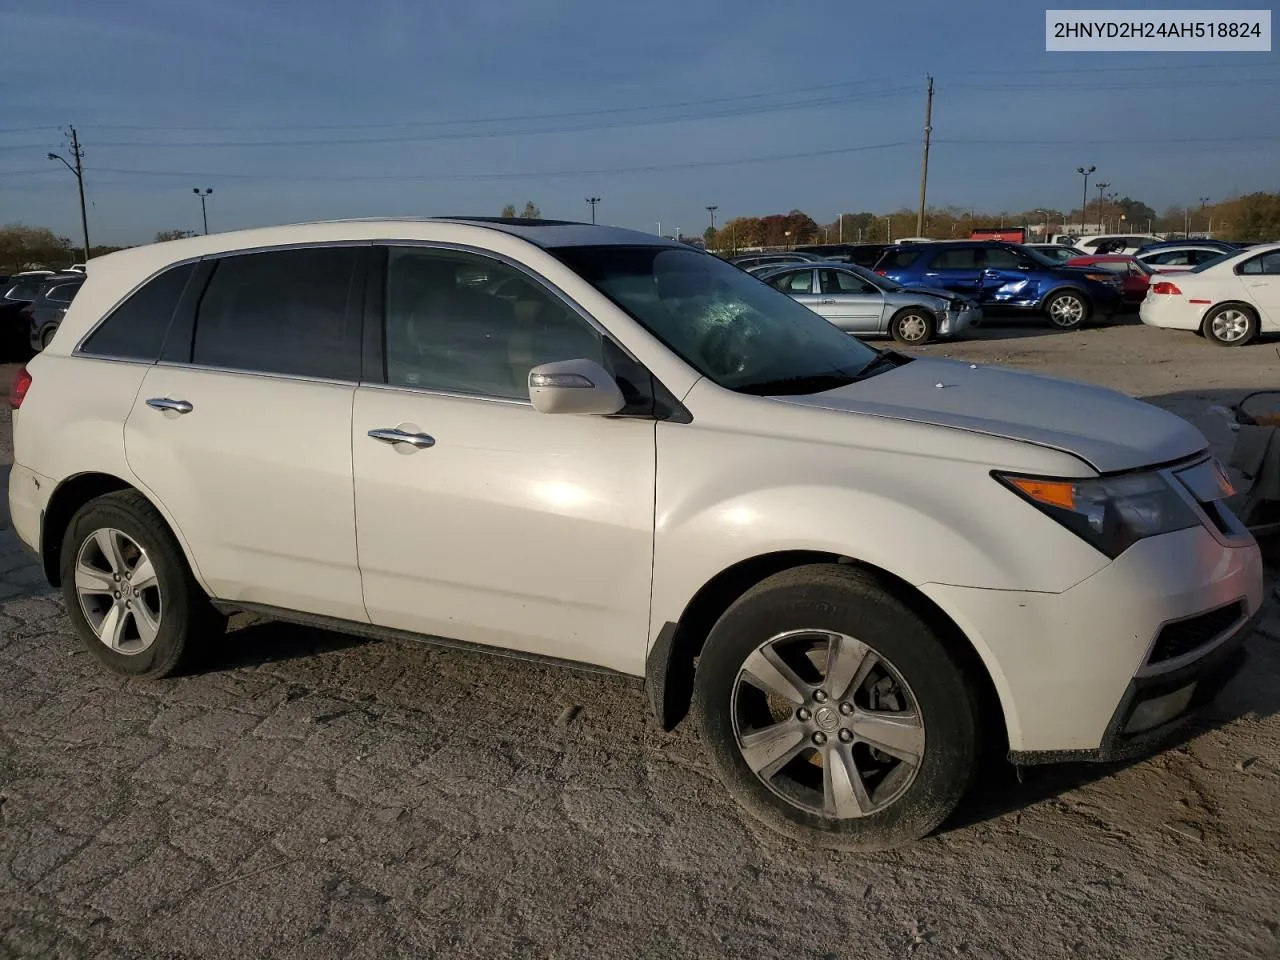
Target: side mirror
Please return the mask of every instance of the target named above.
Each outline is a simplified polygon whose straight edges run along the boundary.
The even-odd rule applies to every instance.
[[[586,359],[574,359],[542,364],[531,369],[528,378],[530,398],[535,409],[545,414],[609,415],[616,413],[624,407],[625,399],[615,380],[596,362]]]

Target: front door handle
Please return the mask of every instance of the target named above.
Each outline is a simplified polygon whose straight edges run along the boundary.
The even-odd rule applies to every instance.
[[[818,304],[822,304],[831,305],[835,304],[839,301],[833,298],[826,298],[818,300]]]
[[[380,428],[368,431],[368,436],[374,439],[391,444],[405,443],[419,449],[432,447],[435,442],[434,438],[424,433],[413,433],[404,431],[397,428]]]
[[[180,414],[190,413],[193,409],[193,405],[189,401],[183,400],[176,400],[168,398],[151,398],[146,401],[147,405],[154,409],[162,411],[171,411]]]

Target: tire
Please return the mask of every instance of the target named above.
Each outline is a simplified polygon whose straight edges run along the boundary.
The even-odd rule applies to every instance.
[[[893,339],[900,343],[908,345],[923,345],[931,341],[935,334],[935,318],[929,311],[922,308],[908,307],[895,314],[890,322],[889,328]]]
[[[47,349],[57,332],[57,327],[47,327],[40,332],[40,340],[41,350]]]
[[[749,814],[788,837],[830,848],[861,851],[884,849],[927,835],[947,818],[967,791],[978,762],[979,696],[963,660],[915,613],[868,574],[850,566],[822,564],[798,568],[769,577],[740,597],[714,625],[697,664],[693,710],[710,762],[732,796]],[[800,695],[768,695],[751,670],[767,674],[769,662],[791,665]],[[854,678],[843,697],[821,688],[831,680],[824,670],[833,645],[839,651],[837,673]],[[918,757],[915,762],[872,750],[862,736],[885,736],[880,730],[899,737],[889,748]],[[773,689],[797,689],[784,683],[785,676],[775,672]],[[890,724],[871,710],[899,711]],[[852,657],[859,665],[856,671],[847,668]],[[835,789],[843,770],[843,789]]]
[[[1092,312],[1091,304],[1085,295],[1075,290],[1064,290],[1053,294],[1044,301],[1043,309],[1050,322],[1055,328],[1063,330],[1075,330],[1087,323]]]
[[[1218,346],[1227,347],[1237,347],[1246,345],[1256,338],[1259,324],[1257,314],[1250,308],[1240,303],[1227,303],[1212,308],[1205,314],[1200,330],[1206,340]]]
[[[64,536],[61,555],[62,589],[69,617],[88,650],[107,668],[119,674],[148,679],[166,677],[190,668],[225,628],[226,618],[217,612],[194,578],[179,545],[158,510],[140,493],[131,490],[113,493],[88,502],[75,514]]]

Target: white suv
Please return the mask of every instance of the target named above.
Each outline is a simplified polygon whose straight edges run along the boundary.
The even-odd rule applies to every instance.
[[[1230,487],[1199,432],[1175,416],[1109,391],[1007,371],[874,351],[777,291],[711,255],[643,233],[552,222],[449,219],[320,223],[187,239],[99,257],[51,344],[16,379],[10,508],[17,534],[38,553],[80,636],[107,668],[139,677],[168,676],[213,645],[235,609],[365,634],[436,638],[644,676],[658,723],[671,728],[691,706],[712,764],[743,808],[783,833],[853,850],[883,847],[932,831],[965,794],[981,753],[993,748],[1018,763],[1122,756],[1150,748],[1232,675],[1263,592],[1258,546],[1221,502]]]

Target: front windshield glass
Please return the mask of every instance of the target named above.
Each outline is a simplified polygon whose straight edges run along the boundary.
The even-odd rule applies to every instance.
[[[690,365],[721,386],[742,392],[763,394],[810,393],[833,388],[857,379],[880,354],[781,292],[713,256],[698,252],[658,246],[596,246],[554,249],[552,253],[621,308]]]

